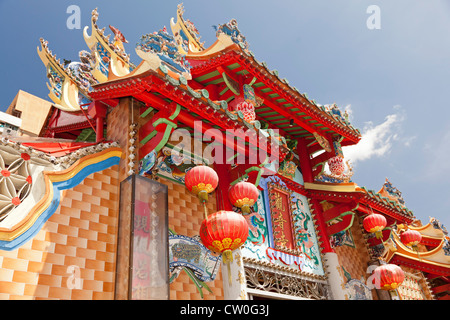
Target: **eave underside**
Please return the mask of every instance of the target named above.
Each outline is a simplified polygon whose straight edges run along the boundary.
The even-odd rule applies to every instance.
[[[277,129],[288,138],[298,139],[303,138],[311,142],[315,142],[314,132],[324,137],[330,141],[343,138],[341,142],[342,146],[356,144],[360,139],[360,134],[352,126],[337,120],[322,110],[315,103],[310,101],[286,84],[276,80],[274,75],[261,68],[257,63],[240,52],[229,51],[211,59],[211,57],[202,63],[198,61],[191,71],[194,81],[203,87],[216,86],[218,93],[230,100],[234,98],[227,89],[222,73],[218,71],[222,69],[227,75],[241,84],[253,81],[253,86],[256,95],[264,100],[263,104],[255,109],[257,120],[267,122],[271,128]]]

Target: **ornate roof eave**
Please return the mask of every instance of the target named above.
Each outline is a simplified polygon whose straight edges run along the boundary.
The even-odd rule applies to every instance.
[[[370,209],[378,211],[383,214],[389,216],[394,219],[398,222],[407,223],[411,223],[416,219],[410,216],[402,210],[399,210],[395,208],[369,196],[363,196],[361,199],[361,203],[365,205],[369,206]]]
[[[112,43],[109,39],[111,35],[104,36],[105,28],[100,29],[97,25],[98,15],[97,8],[92,11],[91,24],[91,35],[88,34],[89,27],[87,25],[83,30],[83,37],[87,46],[91,51],[91,57],[90,61],[92,69],[91,74],[100,83],[113,79],[119,78],[128,75],[135,66],[130,61],[129,54],[126,53],[120,41]],[[100,62],[105,58],[107,61]],[[104,65],[105,62],[108,65]]]
[[[24,152],[30,155],[34,161],[39,162],[56,165],[60,165],[62,168],[66,168],[74,163],[75,161],[88,154],[93,154],[111,147],[119,147],[117,142],[106,141],[98,143],[80,142],[75,142],[71,140],[37,137],[16,137],[9,139],[3,137],[0,141],[0,148],[7,147],[12,148],[20,152]]]
[[[184,82],[167,75],[163,76],[155,71],[150,69],[142,73],[95,85],[93,87],[92,97],[96,100],[110,99],[119,98],[127,96],[142,97],[146,93],[156,92],[164,94],[169,98],[184,97],[184,100],[189,103],[192,108],[195,104],[198,107],[190,110],[194,112],[201,109],[213,112],[214,118],[221,119],[220,126],[225,129],[235,127],[243,129],[245,128],[235,119],[230,118],[226,111],[227,106],[226,102],[223,104],[214,102],[209,99],[206,90],[194,90],[186,84],[181,83]],[[158,109],[157,105],[153,106]]]
[[[430,222],[428,224],[421,226],[416,227],[414,226],[408,226],[409,229],[418,231],[424,238],[424,236],[432,239],[434,238],[441,239],[447,236],[446,231],[447,230],[444,231],[441,226],[441,228],[437,227],[433,224],[434,218],[430,218]]]
[[[91,128],[91,122],[88,120],[84,120],[86,121],[79,122],[72,124],[68,125],[60,126],[49,128],[48,129],[49,132],[58,133],[67,132],[75,130],[79,130],[89,128]]]
[[[422,233],[422,237],[421,244],[423,244],[430,247],[436,247],[440,245],[443,240],[443,238],[441,237],[435,237],[424,235]],[[410,229],[414,230],[413,228],[409,226]]]
[[[192,112],[197,114],[223,129],[228,129],[238,131],[255,130],[255,135],[248,136],[250,144],[258,145],[256,133],[259,129],[247,123],[237,115],[228,111],[226,101],[213,101],[209,99],[208,91],[204,89],[196,90],[190,87],[185,78],[181,76],[177,79],[170,74],[166,68],[159,68],[157,72],[151,69],[136,75],[134,74],[123,78],[94,85],[91,97],[95,100],[104,100],[132,96],[141,101],[147,104],[149,95],[151,95],[153,100],[158,99],[153,96],[152,92],[156,92],[168,98]],[[278,146],[280,150],[281,162],[288,151],[281,140]],[[279,139],[272,137],[272,144]],[[158,109],[158,105],[152,104],[152,107]],[[140,69],[139,65],[136,70]]]
[[[429,247],[436,247],[440,245],[444,239],[450,240],[447,229],[436,219],[430,216],[430,222],[425,225],[420,225],[414,224],[406,226],[408,229],[418,231],[422,237],[421,244],[425,245]]]
[[[47,123],[45,127],[43,136],[47,138],[52,137],[57,133],[67,133],[84,129],[89,128],[94,128],[95,124],[95,120],[87,113],[81,109],[78,111],[67,111],[58,109],[54,109],[49,115],[47,119]]]
[[[310,101],[307,97],[299,92],[295,87],[291,87],[286,79],[281,79],[276,72],[268,69],[267,65],[256,60],[252,52],[246,52],[241,47],[230,40],[223,40],[226,38],[230,38],[225,35],[219,35],[218,40],[206,50],[198,53],[191,53],[186,56],[187,60],[192,64],[191,74],[199,73],[216,68],[231,60],[245,65],[247,71],[270,87],[282,97],[308,115],[316,119],[321,123],[347,139],[347,141],[343,141],[341,145],[348,145],[355,144],[361,139],[361,135],[360,131],[337,117],[333,116],[326,111],[325,107],[317,105],[314,101]]]
[[[304,188],[307,190],[309,197],[321,200],[327,200],[339,202],[348,202],[354,200],[361,204],[368,206],[371,210],[377,211],[390,217],[397,221],[407,223],[411,223],[416,219],[409,215],[409,211],[405,211],[405,209],[395,206],[390,202],[382,201],[380,197],[376,197],[366,192],[364,188],[360,188],[354,183],[326,183],[316,182],[314,183],[305,183]],[[359,206],[360,211],[364,209]]]
[[[426,260],[423,259],[421,260],[418,258],[403,254],[395,252],[390,255],[386,262],[395,264],[402,265],[423,271],[429,273],[444,276],[450,276],[450,267],[447,265]]]
[[[386,261],[388,262],[402,264],[424,271],[435,274],[439,274],[449,276],[450,274],[450,255],[446,255],[443,248],[447,244],[444,238],[438,247],[426,252],[418,252],[410,249],[402,243],[397,233],[393,231],[392,236],[395,246],[389,246],[388,252],[386,256]]]
[[[392,200],[364,187],[358,187],[358,191],[362,192],[366,194],[365,198],[367,203],[377,203],[382,206],[390,209],[391,211],[395,211],[401,213],[407,220],[400,220],[409,224],[413,222],[415,218],[412,211]]]
[[[50,82],[47,86],[50,92],[49,97],[55,103],[55,107],[64,111],[74,112],[80,110],[83,105],[90,102],[90,86],[97,82],[104,82],[110,79],[119,78],[125,76],[130,73],[130,69],[135,66],[130,63],[128,54],[126,54],[122,46],[115,43],[110,43],[109,36],[104,36],[104,29],[99,29],[97,25],[98,14],[97,9],[92,11],[91,25],[92,27],[92,34],[88,35],[87,31],[90,27],[86,26],[83,31],[84,40],[91,51],[90,53],[84,50],[79,52],[80,58],[80,62],[71,63],[66,67],[67,60],[64,66],[49,49],[47,40],[40,39],[42,49],[37,49],[39,56],[46,67]],[[104,57],[107,61],[100,62],[102,57],[100,53],[108,55]]]

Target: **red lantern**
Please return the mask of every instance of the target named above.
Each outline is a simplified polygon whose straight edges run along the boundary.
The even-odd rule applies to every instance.
[[[382,215],[373,213],[364,218],[363,223],[364,228],[367,232],[374,233],[375,233],[377,239],[380,239],[382,236],[382,230],[386,227],[387,223],[386,218]]]
[[[186,173],[185,178],[185,184],[189,191],[195,194],[199,197],[200,201],[205,202],[208,200],[208,194],[214,191],[218,184],[218,176],[216,172],[211,168],[207,166],[201,165],[193,168]]]
[[[328,163],[330,171],[333,175],[340,176],[344,173],[345,169],[343,158],[339,156],[335,156],[335,157],[330,158],[327,163]]]
[[[233,261],[232,251],[238,248],[244,244],[248,236],[249,230],[248,224],[245,218],[241,215],[232,211],[219,211],[208,216],[202,223],[200,230],[200,237],[204,245],[212,251],[223,255],[222,256],[223,262],[227,264],[230,284],[231,284],[231,277],[230,262]]]
[[[414,250],[418,251],[417,245],[421,242],[422,236],[418,231],[414,230],[407,230],[401,234],[401,242],[407,246],[413,247]]]
[[[232,204],[237,207],[241,208],[242,212],[247,214],[250,213],[250,207],[254,205],[257,200],[259,195],[259,191],[255,185],[251,183],[247,182],[239,182],[231,187],[229,190],[229,198]]]
[[[405,277],[403,270],[399,266],[392,264],[385,264],[387,265],[382,265],[378,267],[374,270],[374,278],[377,289],[390,290],[394,290],[404,281]]]

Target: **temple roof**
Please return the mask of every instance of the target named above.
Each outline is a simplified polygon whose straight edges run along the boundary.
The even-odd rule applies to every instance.
[[[114,95],[124,82],[128,87],[133,80],[145,78],[150,69],[168,85],[182,87],[190,99],[203,99],[206,104],[206,110],[211,109],[220,114],[221,122],[239,122],[244,128],[265,129],[277,129],[283,146],[286,140],[304,138],[308,141],[308,147],[318,146],[327,150],[334,141],[340,141],[342,146],[354,144],[360,140],[361,133],[349,123],[348,118],[336,105],[328,106],[319,105],[279,76],[277,70],[270,70],[264,62],[257,61],[252,53],[244,36],[240,33],[235,20],[217,27],[217,41],[206,50],[200,40],[198,31],[190,20],[183,18],[184,8],[179,4],[177,12],[177,22],[171,21],[172,35],[168,33],[166,28],[154,33],[144,35],[136,46],[136,53],[142,60],[138,66],[132,64],[122,45],[123,36],[117,28],[111,28],[115,34],[113,43],[97,25],[98,17],[97,8],[92,12],[91,35],[84,29],[83,35],[90,52],[80,51],[80,62],[72,69],[61,63],[48,48],[46,41],[41,40],[42,50],[38,51],[41,58],[48,70],[50,95],[57,108],[68,111],[79,111],[84,102],[88,103],[94,99],[100,99],[101,92],[107,90],[109,95]],[[256,121],[249,122],[242,112],[228,107],[228,103],[237,96],[244,97],[246,88],[253,93],[256,103]],[[190,108],[181,104],[193,117],[201,116],[207,123],[211,118],[200,112],[202,107]],[[213,123],[224,130],[225,126]],[[162,92],[153,92],[157,95]]]
[[[382,258],[387,262],[406,266],[424,272],[432,283],[432,290],[438,299],[446,300],[450,299],[450,238],[446,229],[435,218],[430,218],[430,222],[423,226],[403,225],[399,225],[395,231],[391,233],[391,237],[385,244],[385,251]],[[417,231],[422,235],[422,239],[417,249],[409,247],[402,243],[400,236],[402,231],[408,229]]]
[[[372,210],[376,212],[381,213],[387,216],[392,224],[397,222],[412,223],[415,219],[412,211],[392,200],[386,197],[381,194],[363,187],[361,187],[354,183],[330,183],[316,182],[314,183],[305,183],[305,187],[311,195],[320,199],[341,202],[355,200],[364,205],[364,207],[360,206],[358,210],[368,210],[368,214]]]
[[[378,202],[388,206],[393,209],[401,212],[407,216],[414,217],[413,212],[407,208],[403,205],[401,205],[396,201],[395,201],[379,192],[375,192],[374,190],[370,190],[364,187],[360,187],[360,191],[361,191],[365,192],[368,197]]]
[[[308,98],[306,94],[300,93],[298,89],[290,85],[288,80],[281,78],[277,70],[271,70],[265,62],[259,62],[248,48],[248,43],[243,38],[237,28],[237,23],[233,21],[225,25],[227,30],[234,31],[219,32],[224,28],[222,24],[218,30],[217,41],[207,49],[196,53],[189,53],[186,57],[192,66],[191,73],[194,81],[206,88],[212,85],[219,87],[219,97],[228,99],[232,97],[227,89],[227,82],[250,84],[254,89],[256,96],[261,99],[261,103],[256,109],[257,118],[262,122],[266,122],[273,128],[279,129],[281,134],[287,137],[299,138],[304,137],[312,142],[316,141],[313,132],[331,141],[343,137],[342,146],[358,143],[361,137],[360,131],[352,126],[345,114],[335,105],[328,107],[323,106]]]

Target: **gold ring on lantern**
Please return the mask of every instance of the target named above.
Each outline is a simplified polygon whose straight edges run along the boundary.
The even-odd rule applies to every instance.
[[[207,201],[208,199],[208,194],[214,191],[214,189],[211,184],[208,184],[200,183],[197,185],[192,187],[192,191],[193,193],[198,195],[201,200],[203,200]],[[199,193],[206,193],[206,195],[202,194],[202,195]]]
[[[218,251],[222,252],[222,259],[223,263],[227,265],[228,273],[228,277],[229,283],[231,286],[232,281],[231,272],[231,267],[230,263],[233,261],[232,250],[236,249],[242,242],[243,241],[239,238],[234,239],[234,241],[230,238],[226,238],[221,241],[217,240],[216,240],[212,242],[212,246],[208,248],[213,251]]]
[[[385,228],[383,227],[378,226],[373,228],[368,232],[375,233],[376,238],[379,239],[382,237],[382,230]]]
[[[246,197],[242,199],[238,199],[234,205],[237,207],[242,209],[242,212],[247,214],[250,213],[250,207],[254,205],[255,204],[255,200],[254,199],[250,199]]]
[[[237,248],[242,242],[243,241],[239,238],[234,239],[234,241],[230,238],[226,238],[220,241],[218,240],[213,241],[212,244],[209,249],[213,251],[217,251],[221,252],[228,249],[233,250]]]
[[[199,200],[203,203],[207,202],[208,200],[208,194],[214,191],[214,189],[211,184],[208,184],[200,183],[197,185],[192,187],[192,192],[198,196]]]
[[[394,282],[390,284],[385,284],[384,287],[385,290],[392,290],[396,289],[399,285],[400,284]]]

